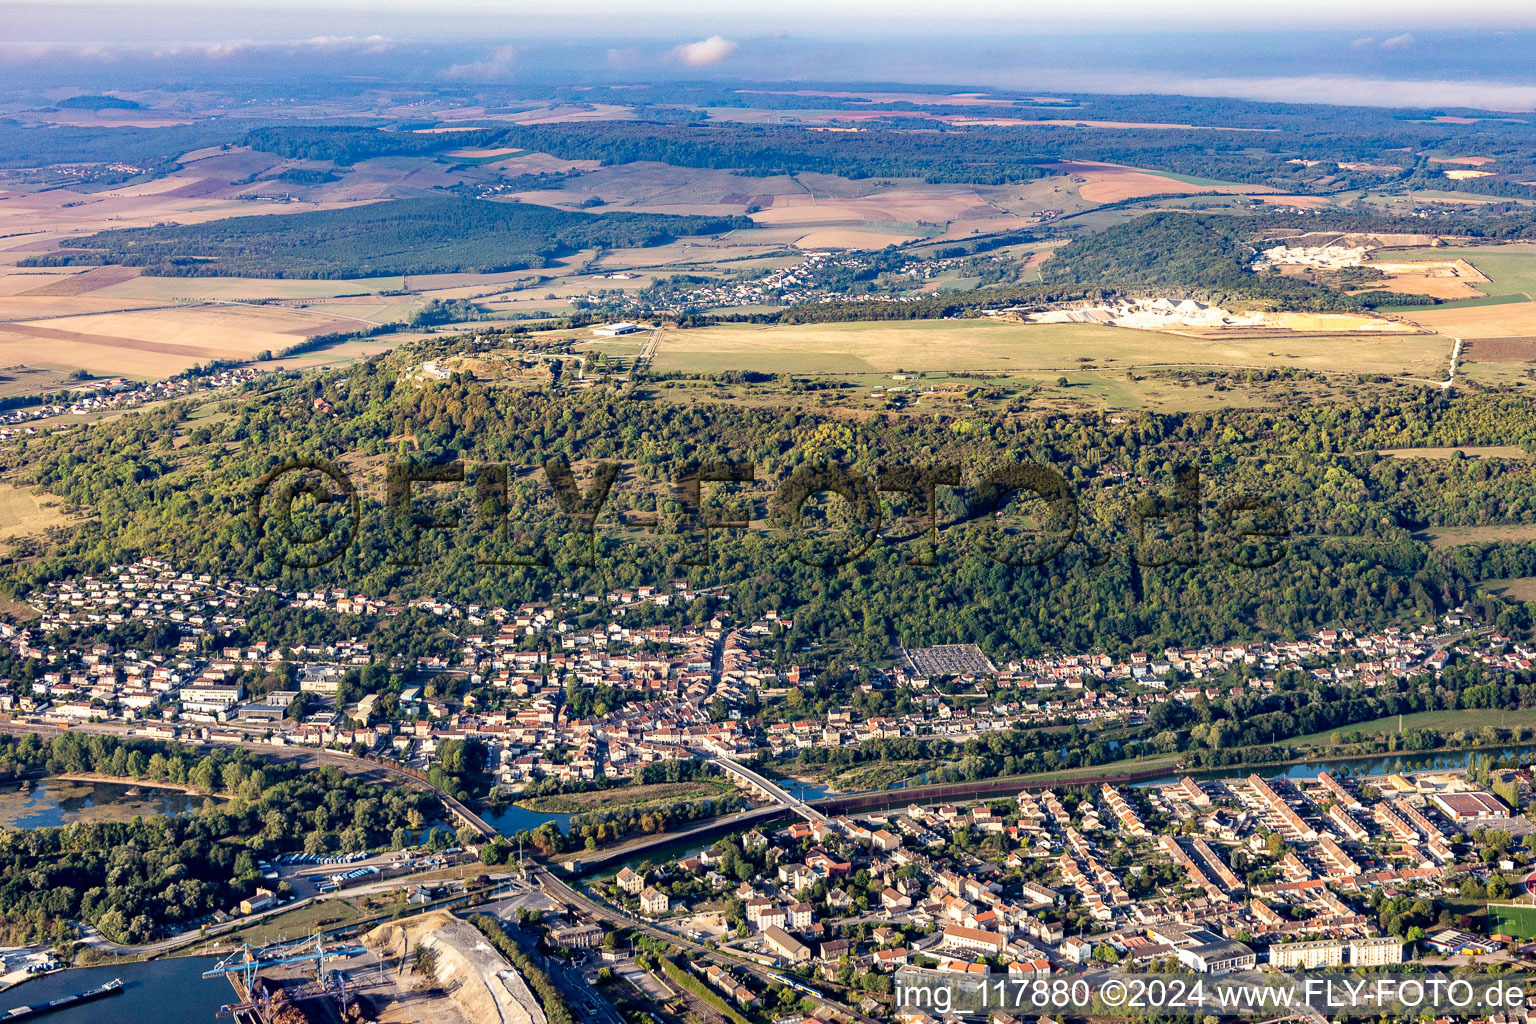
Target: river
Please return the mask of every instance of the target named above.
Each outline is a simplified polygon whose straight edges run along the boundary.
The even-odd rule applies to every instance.
[[[66,970],[28,981],[0,992],[0,1015],[12,1007],[38,1003],[93,988],[117,977],[125,983],[122,994],[59,1011],[39,1019],[51,1024],[100,1024],[105,1021],[126,1022],[133,1024],[213,1024],[220,1007],[233,1001],[235,992],[225,979],[203,979],[200,974],[216,961],[209,958],[175,958],[163,960]]]
[[[481,818],[503,835],[513,837],[520,831],[532,831],[549,822],[554,822],[562,832],[566,831],[573,815],[569,813],[540,812],[521,807],[514,803],[508,803],[498,811],[486,805],[475,809]]]

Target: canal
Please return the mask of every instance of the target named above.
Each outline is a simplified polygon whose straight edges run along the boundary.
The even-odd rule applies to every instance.
[[[120,977],[124,984],[122,994],[58,1011],[39,1019],[51,1024],[101,1024],[104,1020],[132,1024],[213,1024],[220,1007],[233,1001],[234,991],[226,979],[205,980],[200,975],[216,961],[210,958],[174,958],[163,960],[65,970],[31,980],[0,992],[0,1016],[13,1007],[37,1003],[90,989]]]
[[[1482,747],[1463,750],[1418,753],[1404,752],[1355,758],[1312,760],[1295,764],[1223,769],[1190,770],[1142,780],[1135,785],[1144,786],[1172,785],[1185,775],[1203,779],[1245,778],[1254,773],[1264,778],[1311,779],[1326,771],[1329,775],[1359,777],[1384,776],[1393,773],[1464,769],[1474,755],[1496,758],[1509,757],[1525,757],[1536,751],[1536,745]]]

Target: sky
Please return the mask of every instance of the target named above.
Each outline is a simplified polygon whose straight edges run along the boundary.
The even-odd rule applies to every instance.
[[[714,32],[820,34],[842,30],[881,35],[917,29],[957,34],[1000,29],[1069,32],[1140,28],[1357,29],[1389,31],[1392,27],[1536,27],[1536,14],[1528,0],[1290,0],[1283,5],[1233,3],[1228,0],[1075,0],[1072,4],[1002,2],[991,0],[801,0],[642,0],[638,3],[607,0],[329,0],[51,0],[41,3],[1,3],[11,38],[89,38],[110,23],[115,41],[203,38],[235,31],[251,38],[305,38],[301,23],[395,32],[419,38],[463,38],[498,29],[509,34],[574,36],[627,32],[663,34],[706,26]],[[146,11],[161,14],[149,22],[133,23]],[[98,12],[95,18],[81,18],[81,11]]]
[[[1087,92],[1149,92],[1329,103],[1526,110],[1536,108],[1536,9],[1531,0],[1477,0],[1471,4],[1421,0],[1296,0],[1262,7],[1225,0],[1074,0],[1069,4],[998,3],[993,0],[757,0],[668,0],[619,3],[612,0],[419,0],[65,0],[0,2],[0,89],[130,88],[200,81],[299,81],[312,76],[349,76],[399,82],[509,83],[566,79],[579,82],[725,77],[763,80],[876,81]]]

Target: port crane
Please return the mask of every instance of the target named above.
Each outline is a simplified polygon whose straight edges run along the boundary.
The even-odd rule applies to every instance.
[[[344,975],[335,970],[327,970],[327,962],[363,954],[366,950],[360,946],[327,946],[323,934],[318,934],[295,943],[254,948],[248,943],[220,960],[202,975],[206,979],[236,975],[241,977],[248,998],[246,1002],[220,1007],[219,1016],[226,1016],[250,1009],[268,1010],[271,1006],[270,996],[264,992],[258,996],[253,985],[259,970],[287,964],[316,962],[317,976],[323,992],[334,988],[339,997],[345,1002],[346,994]]]

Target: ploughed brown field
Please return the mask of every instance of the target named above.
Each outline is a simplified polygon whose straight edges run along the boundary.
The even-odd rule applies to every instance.
[[[1095,203],[1107,203],[1153,195],[1215,192],[1226,194],[1275,194],[1278,190],[1266,186],[1239,184],[1224,184],[1206,185],[1189,183],[1151,171],[1111,164],[1081,161],[1066,161],[1047,166],[1062,173],[1086,179],[1078,190],[1083,199]]]

